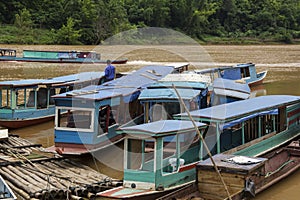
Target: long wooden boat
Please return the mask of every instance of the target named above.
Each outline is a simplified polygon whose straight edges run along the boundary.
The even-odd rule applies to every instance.
[[[21,57],[17,57],[16,54],[16,50],[12,49],[0,49],[0,61],[6,61],[29,62],[33,62],[56,63],[82,63],[86,64],[101,63],[105,64],[107,60],[101,60],[100,55],[101,54],[94,52],[96,51],[53,51],[31,50],[23,50],[23,56]],[[113,64],[126,64],[128,60],[129,59],[117,59],[112,61]]]
[[[231,166],[228,172],[235,169],[234,175],[227,175],[227,170],[222,174],[229,185],[230,194],[239,198],[238,193],[242,191],[252,192],[255,184],[262,189],[264,185],[268,185],[281,173],[268,173],[269,178],[262,180],[259,175],[264,175],[263,166],[267,166],[265,172],[275,172],[284,164],[288,165],[292,163],[285,159],[289,154],[285,152],[282,161],[272,152],[300,136],[300,97],[285,95],[269,95],[233,102],[190,112],[196,123],[201,122],[202,134],[212,154],[223,158],[216,159],[217,163],[224,162],[225,159],[232,158],[231,154],[243,156],[267,155],[261,158],[248,158],[254,165],[243,165],[235,168]],[[125,140],[124,183],[122,187],[98,193],[99,198],[116,199],[146,199],[155,194],[157,199],[187,198],[191,196],[184,191],[188,190],[190,194],[206,199],[226,199],[224,187],[219,186],[221,182],[210,166],[210,170],[200,171],[206,167],[201,167],[201,161],[207,159],[208,155],[203,147],[203,143],[196,134],[186,137],[178,135],[184,132],[181,128],[177,126],[178,130],[166,131],[177,124],[181,124],[183,120],[191,123],[186,112],[173,116],[181,121],[173,121],[169,122],[161,121],[129,127],[120,127],[119,134],[126,134],[127,140]],[[282,170],[280,178],[286,176],[289,170]],[[135,159],[137,165],[133,168],[130,159]],[[177,133],[177,137],[170,137],[168,133]],[[190,145],[185,146],[187,137]],[[250,178],[255,180],[257,175],[258,182],[249,180]],[[288,167],[295,170],[295,164]],[[247,174],[247,178],[242,177],[243,172]],[[234,163],[226,162],[225,166]],[[221,172],[225,167],[220,165]],[[211,195],[208,191],[215,191]],[[155,174],[151,173],[152,167]],[[195,186],[196,179],[198,188]],[[271,162],[268,165],[268,158]]]
[[[54,119],[55,109],[54,101],[51,96],[55,94],[71,90],[74,88],[80,88],[91,84],[95,84],[99,82],[99,79],[104,76],[104,72],[84,72],[80,73],[47,79],[30,79],[11,81],[4,81],[0,82],[0,126],[6,127],[11,129],[24,127]]]
[[[13,191],[12,190],[6,182],[2,177],[0,174],[0,199],[3,200],[16,200],[17,198]]]
[[[257,73],[255,64],[251,63],[247,63],[243,64],[239,64],[232,66],[225,66],[221,67],[202,70],[196,70],[196,73],[210,75],[213,81],[216,78],[221,78],[233,80],[240,80],[246,83],[251,87],[262,84],[264,79],[267,75],[267,71],[258,72]]]
[[[212,153],[215,154],[215,161],[222,173],[233,199],[240,199],[252,197],[284,178],[299,168],[300,156],[299,158],[300,114],[300,97],[283,95],[272,95],[270,96],[264,96],[220,106],[221,109],[213,110],[208,109],[207,112],[191,113],[193,117],[202,122],[208,121],[213,122],[210,125],[214,127],[215,131],[208,131],[206,138],[207,143],[210,145]],[[204,199],[227,199],[228,197],[221,182],[216,176],[215,172],[212,171],[213,167],[210,160],[206,160],[197,166],[197,180],[199,196]],[[232,163],[224,162],[226,159],[234,161]],[[233,160],[237,158],[238,161]]]
[[[79,155],[98,151],[119,142],[123,140],[122,135],[117,135],[115,130],[122,125],[139,124],[144,122],[143,108],[138,100],[138,96],[145,87],[164,77],[168,74],[176,71],[173,66],[146,66],[138,70],[120,78],[101,85],[94,86],[90,86],[77,90],[53,96],[56,105],[55,128],[54,133],[55,135],[54,146],[48,148],[47,151],[56,151],[61,154],[68,155]],[[67,117],[63,117],[59,114],[67,110]]]
[[[50,151],[56,151],[61,154],[74,155],[79,155],[98,151],[113,145],[119,142],[124,138],[120,135],[117,135],[115,131],[119,126],[129,126],[135,124],[146,123],[152,121],[171,119],[173,114],[180,113],[182,109],[179,104],[178,99],[172,85],[178,87],[180,93],[183,97],[186,104],[190,110],[200,109],[207,107],[208,83],[208,77],[197,74],[178,74],[178,67],[154,66],[147,66],[139,70],[121,78],[100,86],[91,86],[80,90],[54,96],[57,108],[57,112],[55,128],[55,145],[47,149]],[[68,118],[62,118],[60,114],[64,110],[68,110]]]
[[[97,196],[100,199],[136,199],[140,200],[155,199],[159,197],[191,183],[195,181],[195,166],[199,159],[200,143],[192,121],[162,120],[154,122],[128,127],[122,127],[119,131],[120,134],[125,134],[124,147],[124,171],[123,186],[98,193]],[[203,123],[195,122],[197,127],[203,134],[207,125]]]

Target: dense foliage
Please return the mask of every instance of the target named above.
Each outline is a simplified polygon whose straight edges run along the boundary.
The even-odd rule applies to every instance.
[[[200,41],[209,41],[209,38],[230,38],[233,40],[243,38],[242,41],[246,38],[256,39],[259,41],[280,41],[288,43],[292,42],[300,38],[300,5],[299,0],[55,0],[57,1],[49,0],[9,0],[0,2],[0,43],[53,44],[98,44],[102,41],[111,36],[122,31],[144,27],[165,27],[180,31]]]

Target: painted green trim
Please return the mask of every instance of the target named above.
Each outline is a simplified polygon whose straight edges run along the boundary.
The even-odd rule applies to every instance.
[[[216,124],[216,132],[217,130],[216,135],[217,139],[216,137],[217,145],[217,153],[220,153],[221,152],[220,148],[221,149],[220,145],[221,146],[220,142],[221,144],[220,137],[220,130],[219,125],[221,124],[217,123]]]

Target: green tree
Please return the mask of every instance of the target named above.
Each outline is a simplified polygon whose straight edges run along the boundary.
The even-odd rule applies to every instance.
[[[60,44],[70,45],[71,44],[78,44],[79,42],[78,40],[80,36],[80,31],[78,30],[74,30],[74,21],[71,17],[67,19],[67,24],[62,26],[57,32],[56,36],[57,40],[57,43]]]
[[[33,24],[33,23],[31,19],[31,15],[29,11],[25,8],[24,9],[20,11],[20,13],[15,15],[15,23],[14,23],[16,27],[20,28],[22,30],[31,29]]]

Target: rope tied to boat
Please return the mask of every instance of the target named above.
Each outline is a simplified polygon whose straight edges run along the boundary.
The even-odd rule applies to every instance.
[[[295,162],[294,160],[289,160],[287,161],[280,166],[280,167],[275,170],[271,172],[266,173],[265,178],[267,178],[272,175],[278,172],[284,168],[284,167],[290,163]]]

